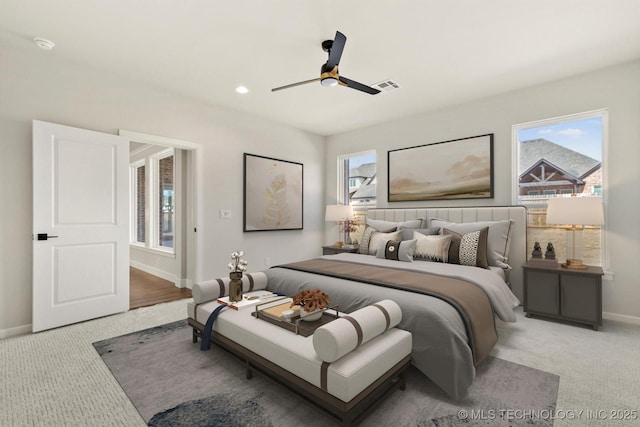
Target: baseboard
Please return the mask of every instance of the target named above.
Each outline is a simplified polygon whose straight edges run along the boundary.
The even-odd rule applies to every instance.
[[[186,287],[190,289],[192,288],[192,282],[190,287],[189,285],[191,281],[185,278],[181,279],[173,274],[139,262],[138,261],[130,260],[130,266],[166,280],[172,282],[176,287],[180,288],[184,288]]]
[[[612,320],[638,325],[640,325],[640,317],[625,315],[615,313],[603,312],[603,319]]]
[[[32,332],[32,325],[30,324],[20,326],[11,328],[9,328],[0,330],[0,339],[2,339],[21,335],[28,334]]]

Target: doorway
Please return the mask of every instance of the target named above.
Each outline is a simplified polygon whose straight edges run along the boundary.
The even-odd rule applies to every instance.
[[[199,161],[201,148],[198,144],[123,130],[119,134],[128,137],[131,142],[130,151],[131,178],[130,187],[131,222],[130,239],[130,309],[191,297],[190,289],[195,279],[198,258],[197,211],[199,192],[196,184],[199,180]]]

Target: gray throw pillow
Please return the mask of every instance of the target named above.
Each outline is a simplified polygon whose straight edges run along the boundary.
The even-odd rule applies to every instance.
[[[419,233],[423,235],[438,235],[440,232],[440,227],[435,227],[418,229],[401,226],[400,228],[402,232],[402,240],[412,240],[414,237],[414,231]]]
[[[423,221],[422,217],[417,219],[410,220],[404,221],[392,221],[382,220],[366,219],[366,225],[374,228],[380,231],[389,229],[395,227],[396,229],[400,229],[400,227],[403,227],[416,229],[421,227]]]

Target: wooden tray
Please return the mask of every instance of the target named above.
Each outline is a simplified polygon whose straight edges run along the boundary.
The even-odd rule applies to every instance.
[[[290,300],[286,303],[262,309],[257,306],[255,311],[250,314],[256,318],[268,322],[302,336],[307,337],[312,335],[317,328],[338,318],[338,306],[329,307],[324,310],[320,319],[313,321],[308,321],[302,320],[298,314],[288,320],[278,315],[290,307]]]

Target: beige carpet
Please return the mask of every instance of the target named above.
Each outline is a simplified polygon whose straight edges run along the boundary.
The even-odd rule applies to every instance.
[[[182,300],[83,323],[42,333],[0,340],[0,426],[145,426],[144,422],[92,345],[93,342],[182,319],[186,312],[186,301]],[[492,354],[499,358],[559,375],[560,381],[557,405],[557,410],[580,411],[640,410],[640,326],[605,320],[602,330],[598,332],[583,327],[525,318],[519,309],[517,324],[499,323],[499,342]],[[584,413],[581,419],[556,419],[553,426],[640,426],[640,420],[623,420],[619,421],[588,419]]]

